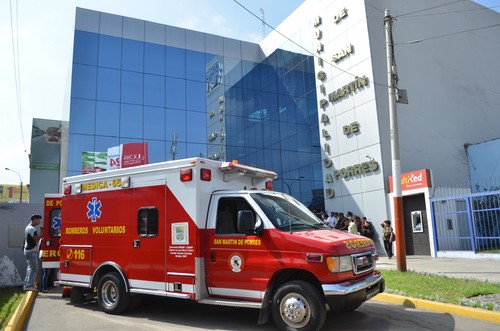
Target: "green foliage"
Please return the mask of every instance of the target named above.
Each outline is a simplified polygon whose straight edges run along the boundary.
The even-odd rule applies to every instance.
[[[410,297],[453,304],[462,305],[467,303],[468,306],[474,305],[486,309],[494,310],[494,305],[486,305],[475,303],[473,298],[482,295],[496,294],[500,293],[500,284],[464,279],[455,278],[412,272],[401,272],[393,270],[380,270],[384,277],[386,284],[386,292]]]
[[[3,330],[7,324],[11,316],[12,316],[24,295],[25,292],[20,288],[0,288],[0,330]]]

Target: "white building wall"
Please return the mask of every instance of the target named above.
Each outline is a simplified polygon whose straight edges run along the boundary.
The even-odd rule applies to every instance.
[[[467,188],[469,178],[464,144],[473,144],[498,137],[500,95],[497,88],[500,84],[500,67],[497,63],[500,52],[500,30],[500,14],[471,1],[451,2],[444,0],[382,0],[376,1],[354,0],[307,0],[276,29],[309,50],[315,51],[317,42],[324,47],[314,54],[324,59],[323,66],[316,62],[316,73],[322,71],[327,75],[324,81],[317,79],[318,101],[353,81],[355,76],[367,76],[368,85],[320,109],[319,116],[326,113],[330,122],[319,125],[321,129],[327,129],[328,138],[320,132],[324,158],[333,161],[330,168],[323,166],[325,188],[335,191],[334,198],[325,200],[326,210],[345,211],[349,210],[377,221],[391,216],[388,178],[391,174],[391,165],[386,58],[384,24],[384,10],[388,9],[395,18],[394,29],[395,56],[399,78],[399,88],[408,90],[409,105],[398,104],[398,114],[401,166],[402,173],[425,168],[432,169],[434,187],[455,186],[460,183]],[[329,181],[327,176],[337,170],[365,162],[375,160],[380,167],[375,171]],[[278,47],[302,52],[283,36],[273,32],[260,44],[266,55]],[[352,45],[352,51],[336,63],[331,56],[348,45]],[[348,135],[344,134],[343,127],[352,123],[359,123],[359,132]],[[314,28],[313,19],[321,15],[322,23]],[[408,45],[404,42],[422,40]]]
[[[367,13],[375,80],[382,84],[387,80],[383,22],[383,11],[387,8],[396,19],[394,26],[395,57],[399,76],[399,87],[408,91],[409,105],[398,105],[398,116],[402,173],[429,167],[433,173],[434,186],[456,186],[459,182],[468,185],[467,159],[464,144],[476,143],[498,137],[499,131],[497,125],[500,119],[499,104],[500,67],[497,62],[500,51],[500,14],[471,1],[453,2],[442,0],[406,1],[383,0],[375,2],[368,0]],[[381,137],[384,153],[384,164],[389,158],[389,138],[386,88],[377,84],[377,100]],[[406,41],[422,40],[417,43],[407,45]],[[477,29],[494,25],[497,27]]]

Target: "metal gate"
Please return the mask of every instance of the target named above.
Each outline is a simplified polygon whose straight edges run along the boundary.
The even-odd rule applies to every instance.
[[[431,199],[431,214],[434,231],[435,252],[442,251],[471,251],[475,253],[495,253],[500,254],[500,191],[490,191],[492,192],[477,193],[448,197]]]

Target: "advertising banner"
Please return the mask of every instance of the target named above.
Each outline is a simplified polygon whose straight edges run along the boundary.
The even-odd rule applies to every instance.
[[[148,142],[142,142],[140,143],[135,143],[121,144],[121,145],[108,148],[107,152],[98,152],[86,151],[82,152],[82,174],[99,172],[109,170],[131,167],[141,165],[148,164]]]
[[[109,148],[108,147],[107,158],[107,170],[120,169],[121,161],[121,149],[122,145],[118,146],[116,146]]]
[[[148,164],[148,145],[147,141],[142,143],[131,143],[122,145],[121,158],[121,168],[126,168],[141,165]]]
[[[92,173],[106,171],[107,159],[107,152],[103,152],[83,151],[82,154],[82,174]]]
[[[427,187],[432,187],[431,183],[430,170],[428,169],[421,169],[415,171],[401,174],[401,183],[402,191],[410,190],[415,189]],[[393,192],[393,183],[392,176],[389,176],[390,193]]]

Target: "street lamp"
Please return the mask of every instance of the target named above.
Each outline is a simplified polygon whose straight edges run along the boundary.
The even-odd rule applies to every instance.
[[[14,172],[19,176],[20,184],[20,204],[22,204],[22,197],[23,187],[23,183],[21,177],[21,175],[16,171],[6,167],[5,170]]]
[[[287,186],[290,196],[291,194],[291,188],[295,182],[299,181],[304,178],[304,176],[301,176],[297,179],[291,179],[291,183],[289,185],[286,181],[282,180],[283,184],[285,184]]]

